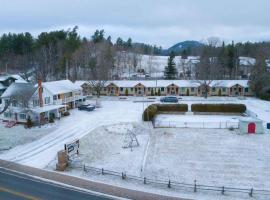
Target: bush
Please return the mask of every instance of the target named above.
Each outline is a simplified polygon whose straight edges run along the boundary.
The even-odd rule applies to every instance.
[[[33,127],[33,123],[29,115],[26,122],[26,127],[29,128]]]
[[[159,112],[187,112],[188,110],[188,105],[186,104],[157,104],[157,108]]]
[[[54,123],[54,117],[51,115],[49,118],[49,123]]]
[[[143,113],[143,120],[146,121],[152,121],[156,114],[164,112],[187,112],[188,110],[188,105],[186,104],[152,104],[148,108],[147,107]]]
[[[69,116],[70,115],[69,111],[65,111],[63,114],[63,116]]]
[[[260,94],[259,98],[263,100],[270,100],[270,94],[266,93],[264,94]]]
[[[205,112],[228,113],[244,113],[246,110],[246,106],[243,104],[192,104],[191,109],[194,112]]]
[[[154,118],[157,113],[158,109],[157,111],[157,106],[154,104],[153,104],[149,106],[144,110],[143,115],[143,120],[146,121],[150,121]]]

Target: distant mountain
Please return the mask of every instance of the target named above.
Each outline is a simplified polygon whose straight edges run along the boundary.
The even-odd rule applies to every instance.
[[[184,42],[180,42],[165,50],[163,50],[162,54],[164,55],[168,55],[173,51],[177,54],[181,53],[183,50],[187,50],[198,47],[203,46],[203,44],[197,41],[182,41]]]

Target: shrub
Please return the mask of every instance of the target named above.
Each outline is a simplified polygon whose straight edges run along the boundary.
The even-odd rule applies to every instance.
[[[69,111],[65,111],[63,114],[63,116],[69,116],[70,115]]]
[[[49,118],[49,123],[54,123],[54,118],[51,114]]]
[[[159,112],[187,112],[188,110],[188,105],[186,104],[157,104],[157,108]]]
[[[246,106],[243,104],[192,104],[191,109],[194,112],[215,112],[220,113],[244,113],[246,110]]]
[[[26,127],[29,128],[33,127],[33,123],[29,115],[26,122]]]
[[[157,106],[154,104],[153,104],[149,106],[144,110],[143,115],[143,120],[146,121],[151,121],[157,113],[158,109],[157,111]]]
[[[153,104],[148,107],[147,107],[143,113],[143,120],[146,121],[152,121],[156,114],[163,112],[187,112],[188,110],[188,105],[186,104]]]

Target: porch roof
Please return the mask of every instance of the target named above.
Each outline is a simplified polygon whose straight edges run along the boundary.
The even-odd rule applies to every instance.
[[[61,108],[65,108],[67,106],[65,105],[51,105],[47,106],[39,107],[31,109],[31,111],[37,113],[41,113],[54,110]]]

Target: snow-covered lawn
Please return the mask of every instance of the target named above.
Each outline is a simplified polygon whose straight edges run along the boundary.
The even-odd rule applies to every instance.
[[[247,188],[270,189],[270,176],[269,163],[270,157],[269,134],[247,135],[249,134],[238,134],[238,130],[230,131],[226,129],[190,129],[172,128],[170,129],[156,129],[151,136],[151,141],[148,153],[145,170],[145,175],[152,178],[163,179],[165,178],[187,183],[192,183],[195,179],[200,184],[206,184],[208,185]]]
[[[0,154],[3,153],[9,149],[16,147],[14,146],[23,145],[29,143],[41,138],[49,132],[54,130],[55,129],[55,125],[48,125],[44,127],[38,128],[26,129],[21,125],[17,125],[11,128],[6,128],[4,123],[0,123]]]

